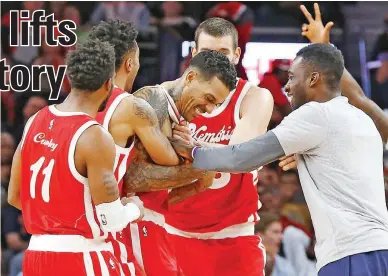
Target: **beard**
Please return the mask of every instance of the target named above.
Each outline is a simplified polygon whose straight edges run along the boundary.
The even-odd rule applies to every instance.
[[[112,93],[114,86],[112,82],[110,89],[110,90],[107,96],[100,106],[98,110],[98,112],[101,112],[105,110],[107,103]]]

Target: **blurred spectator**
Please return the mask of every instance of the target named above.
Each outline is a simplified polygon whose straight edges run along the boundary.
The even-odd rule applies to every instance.
[[[10,259],[9,270],[9,276],[17,276],[21,272],[22,268],[22,262],[25,249],[28,247],[28,243],[31,235],[26,232],[24,225],[22,216],[21,211],[11,206],[9,206],[2,209],[2,218],[3,222],[2,224],[3,230],[2,232],[5,238],[8,249],[8,255]]]
[[[65,19],[64,16],[64,12],[66,4],[66,1],[49,1],[49,13],[53,13],[54,15],[55,20],[61,21],[61,20]]]
[[[10,164],[12,161],[13,155],[16,149],[16,144],[14,139],[11,134],[6,132],[2,132],[1,135],[1,163],[8,164]]]
[[[238,45],[241,49],[241,57],[239,62],[237,66],[238,72],[240,77],[244,79],[248,79],[246,74],[245,69],[242,65],[242,61],[246,50],[246,45],[251,39],[252,28],[254,24],[254,12],[246,5],[239,2],[222,2],[217,4],[207,13],[207,17],[220,17],[225,19],[233,23],[237,29],[239,38]]]
[[[315,239],[308,236],[305,232],[298,228],[294,226],[289,226],[284,230],[283,237],[283,248],[285,256],[291,263],[297,276],[317,276],[316,265],[315,252],[314,254]]]
[[[260,220],[255,226],[255,234],[262,237],[264,246],[266,250],[267,258],[273,261],[273,267],[270,271],[266,271],[266,276],[298,276],[295,273],[291,264],[287,259],[279,255],[280,247],[282,242],[283,230],[282,225],[280,221],[280,217],[276,214],[268,212],[259,212]]]
[[[377,38],[373,48],[372,55],[372,60],[374,60],[378,59],[378,55],[381,53],[386,52],[388,52],[388,14],[385,15],[384,24],[384,30]]]
[[[83,42],[87,36],[86,28],[82,25],[81,17],[79,9],[74,6],[68,5],[64,8],[63,15],[64,19],[71,20],[76,23],[77,28],[75,32],[77,36],[77,43],[79,42]],[[67,47],[66,50],[68,50],[72,48],[73,47]]]
[[[146,29],[149,25],[151,20],[151,16],[149,11],[147,7],[144,3],[138,2],[113,1],[111,2],[100,2],[93,12],[90,19],[89,23],[93,25],[98,24],[101,20],[118,19],[132,22],[136,25],[137,29]]]
[[[12,133],[17,143],[19,143],[22,137],[24,127],[28,119],[33,115],[44,107],[48,105],[48,101],[47,101],[46,97],[36,93],[31,93],[28,97],[27,101],[22,109],[22,122],[14,126],[13,133]]]
[[[180,64],[182,60],[181,51],[182,53],[182,43],[186,40],[190,41],[193,39],[195,30],[197,23],[192,17],[182,15],[183,9],[183,5],[181,2],[169,1],[164,1],[161,6],[163,11],[163,17],[159,20],[154,18],[153,22],[160,27],[159,31],[160,39],[160,81],[162,82],[177,78],[180,74]]]
[[[265,73],[259,85],[260,87],[265,88],[269,90],[273,96],[275,105],[283,116],[287,116],[291,111],[291,106],[287,97],[283,92],[283,88],[286,84],[288,80],[288,71],[290,67],[290,60],[274,60],[272,63],[272,71]]]
[[[9,42],[10,32],[10,14],[8,13],[2,17],[1,23],[1,36],[2,46],[4,53],[9,54],[17,62],[22,64],[29,65],[32,61],[38,54],[38,48],[34,46],[19,46],[11,47]],[[22,1],[22,9],[29,11],[30,18],[34,10],[42,9],[44,5],[44,1]],[[32,35],[32,31],[29,38],[31,43]]]
[[[8,125],[12,125],[14,121],[15,117],[15,112],[14,108],[15,104],[15,93],[10,86],[10,90],[6,91],[1,91],[1,101],[4,106],[1,106],[5,108],[4,113],[5,111],[6,118],[2,118],[2,123],[4,123]],[[5,77],[4,82],[7,86],[10,82],[10,73],[11,72],[7,71],[4,77]],[[12,68],[13,64],[12,60],[6,56],[2,56],[5,60],[6,64]]]
[[[259,193],[260,203],[261,201],[262,206],[260,210],[263,211],[267,211],[272,212],[278,214],[280,214],[281,208],[283,204],[280,195],[279,186],[274,186],[276,187],[266,187],[263,191]]]
[[[55,71],[57,72],[59,66],[65,64],[65,48],[61,46],[52,47],[46,44],[44,39],[42,39],[42,45],[39,50],[39,56],[33,61],[32,65],[49,65],[53,66]],[[42,93],[46,91],[50,93],[51,89],[49,81],[47,74],[42,74],[40,77],[40,88]],[[61,91],[62,95],[63,93],[68,94],[70,91],[70,84],[67,76],[65,76],[62,84]],[[43,95],[47,98],[48,98],[48,95]]]

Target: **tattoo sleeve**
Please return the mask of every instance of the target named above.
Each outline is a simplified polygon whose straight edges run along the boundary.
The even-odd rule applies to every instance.
[[[126,192],[143,192],[156,191],[170,189],[187,185],[200,178],[202,178],[208,173],[203,171],[193,169],[191,164],[186,164],[175,166],[166,167],[153,164],[143,161],[133,160],[129,168],[124,177],[124,183]]]
[[[162,127],[164,123],[168,118],[169,117],[168,110],[168,104],[167,99],[164,93],[160,88],[156,87],[145,87],[132,94],[136,97],[143,99],[151,105],[156,115],[159,122],[159,126]]]

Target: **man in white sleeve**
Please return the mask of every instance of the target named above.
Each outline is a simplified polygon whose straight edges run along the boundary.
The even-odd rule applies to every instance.
[[[286,91],[290,97],[294,111],[276,128],[245,143],[221,148],[205,148],[195,147],[176,141],[173,146],[184,157],[194,159],[193,167],[197,169],[225,172],[239,172],[250,171],[286,155],[296,154],[298,171],[305,196],[312,218],[317,240],[316,249],[318,276],[343,275],[384,276],[388,274],[388,214],[385,202],[383,171],[383,146],[380,135],[372,119],[362,111],[348,103],[348,98],[341,96],[341,79],[344,69],[344,61],[341,52],[331,45],[318,43],[307,46],[299,51],[289,71],[289,80],[286,86]]]

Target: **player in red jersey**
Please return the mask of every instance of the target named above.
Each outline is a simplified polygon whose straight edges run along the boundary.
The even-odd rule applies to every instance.
[[[135,137],[141,141],[153,162],[160,165],[171,166],[179,164],[179,159],[167,138],[162,132],[159,125],[155,111],[145,100],[134,96],[129,93],[132,89],[133,84],[139,68],[139,49],[136,42],[137,32],[133,23],[117,20],[105,22],[103,21],[91,29],[89,36],[90,38],[108,42],[114,46],[116,59],[115,67],[116,71],[115,82],[116,86],[113,90],[112,94],[109,98],[105,109],[97,114],[96,120],[106,129],[111,133],[116,145],[115,176],[119,183],[119,189],[122,195],[122,179],[130,163],[135,151],[134,146]],[[134,262],[136,270],[136,275],[142,275],[144,272],[142,268],[138,266],[133,255],[130,238],[130,230],[128,225],[128,229],[121,232],[111,233],[108,238],[113,247],[115,255],[122,267],[124,275],[130,275],[129,265]],[[169,266],[171,273],[178,271],[177,264]]]
[[[179,204],[169,207],[169,211],[166,215],[166,223],[165,227],[175,248],[178,260],[186,276],[195,275],[207,276],[214,275],[263,275],[265,260],[265,253],[259,237],[254,235],[254,225],[258,218],[257,211],[260,207],[257,189],[257,170],[251,173],[241,174],[218,173],[209,189],[190,198]],[[236,144],[247,141],[266,132],[273,108],[273,99],[269,91],[251,84],[245,80],[239,79],[236,90],[232,91],[223,104],[211,114],[205,114],[194,119],[190,124],[193,138],[203,144],[210,143],[214,146]],[[230,60],[237,64],[240,57],[240,50],[237,46],[238,36],[235,27],[229,22],[220,18],[210,18],[200,24],[196,31],[195,38],[196,46],[193,50],[193,57],[205,50],[216,50],[227,55]],[[188,139],[183,127],[179,126],[174,129],[175,138],[179,136]]]
[[[114,49],[107,43],[103,43],[97,40],[90,40],[69,54],[67,62],[67,71],[72,87],[71,92],[64,103],[47,107],[39,111],[27,122],[22,139],[14,156],[8,195],[9,203],[22,211],[24,223],[27,230],[32,236],[29,246],[24,256],[23,275],[30,276],[75,275],[120,275],[120,268],[108,243],[105,243],[105,232],[122,230],[127,224],[141,217],[140,204],[135,198],[125,198],[120,201],[117,183],[112,170],[114,164],[115,152],[113,138],[93,119],[98,111],[103,109],[112,90],[114,82]]]
[[[177,263],[174,251],[167,238],[167,233],[163,227],[165,222],[164,213],[167,207],[166,202],[168,195],[167,189],[171,189],[182,186],[184,188],[193,186],[199,190],[210,183],[215,174],[192,170],[191,164],[175,166],[160,166],[152,163],[145,147],[140,141],[135,141],[137,152],[124,178],[124,190],[131,192],[137,192],[145,207],[145,215],[142,222],[130,225],[130,231],[132,238],[132,247],[136,258],[149,276],[157,275],[183,275],[174,270]],[[234,89],[236,81],[236,72],[234,65],[230,63],[226,56],[215,51],[206,51],[199,54],[191,60],[190,65],[182,77],[176,80],[163,83],[161,85],[145,87],[134,93],[135,96],[145,99],[154,109],[163,132],[166,136],[171,137],[173,124],[178,124],[184,121],[189,121],[205,112],[212,112],[217,105],[223,102],[229,94],[230,90]],[[192,185],[184,186],[193,182]]]

